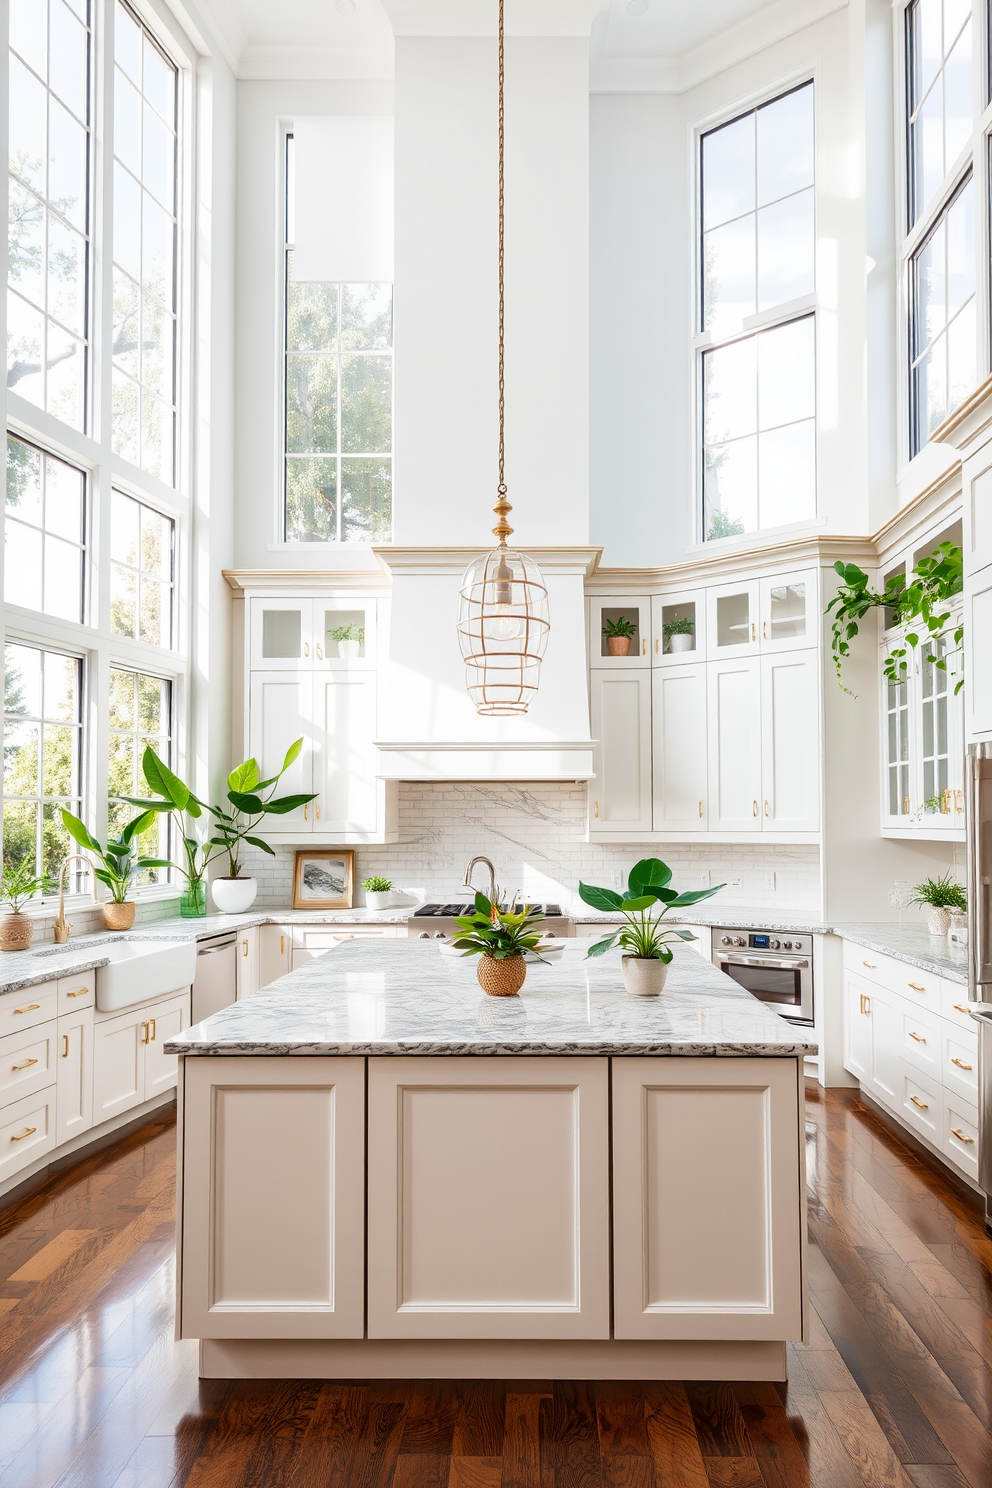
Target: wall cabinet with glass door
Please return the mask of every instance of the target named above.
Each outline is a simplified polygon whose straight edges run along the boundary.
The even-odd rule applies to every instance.
[[[252,596],[249,600],[249,670],[323,670],[349,667],[374,668],[376,660],[376,600],[365,597],[328,598],[320,597]]]
[[[707,613],[706,620],[707,654],[710,659],[717,660],[807,646],[816,644],[819,627],[817,604],[818,587],[816,569],[797,572],[713,587],[706,591]]]
[[[933,665],[933,661],[946,654],[945,643],[931,640],[907,651],[908,670],[903,681],[892,685],[881,673],[886,656],[903,644],[903,632],[890,630],[880,651],[882,747],[882,833],[954,840],[964,840],[964,693],[954,691],[963,671],[960,653],[948,655],[946,670]]]
[[[591,668],[624,669],[649,664],[652,602],[647,596],[605,596],[596,594],[589,601],[589,663]],[[613,634],[618,629],[621,635]]]

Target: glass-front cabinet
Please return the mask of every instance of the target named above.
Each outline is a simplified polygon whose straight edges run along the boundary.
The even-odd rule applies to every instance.
[[[904,645],[904,633],[890,629],[880,650],[882,745],[882,831],[956,838],[964,835],[964,692],[955,690],[963,674],[962,655],[942,640],[923,641],[916,649],[907,648],[908,669],[903,680],[891,684],[881,672],[888,654]],[[958,619],[952,615],[947,630],[952,632]],[[946,667],[933,664],[944,659]]]
[[[607,596],[596,594],[589,600],[589,663],[592,668],[615,669],[649,665],[649,645],[651,634],[651,600],[646,596]]]
[[[711,659],[732,659],[739,656],[817,645],[817,577],[815,569],[719,586],[708,590],[707,625],[708,651]]]
[[[294,598],[275,596],[250,598],[250,670],[310,670],[348,668],[372,668],[375,663],[375,601],[366,599]]]
[[[653,597],[652,602],[652,641],[650,649],[652,664],[657,665],[685,664],[696,662],[705,657],[706,647],[705,622],[706,610],[703,591],[686,592]]]

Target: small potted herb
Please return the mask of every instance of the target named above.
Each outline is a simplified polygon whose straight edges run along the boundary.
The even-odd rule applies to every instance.
[[[929,934],[937,936],[946,936],[949,929],[952,911],[964,912],[967,908],[966,892],[963,885],[952,879],[949,872],[938,878],[928,878],[916,886],[910,903],[927,907]]]
[[[380,875],[373,875],[363,880],[362,886],[365,893],[366,907],[373,911],[379,911],[387,908],[392,889],[392,882],[387,878]]]
[[[535,928],[543,916],[537,906],[524,906],[522,912],[503,911],[481,893],[476,892],[474,914],[456,918],[459,933],[452,943],[467,956],[477,955],[481,957],[477,973],[479,984],[489,996],[511,996],[518,993],[526,977],[525,952],[536,951],[541,935]]]
[[[94,877],[110,890],[110,901],[103,904],[102,909],[105,928],[115,931],[129,930],[133,924],[136,906],[127,895],[141,872],[147,869],[172,866],[169,860],[142,856],[135,851],[135,839],[150,827],[156,812],[148,810],[140,814],[125,826],[118,839],[108,839],[106,848],[102,847],[81,820],[64,808],[61,812],[63,825],[74,840],[96,858],[99,865],[93,868]]]
[[[10,905],[10,912],[0,919],[0,950],[5,952],[26,950],[30,945],[33,937],[34,923],[30,917],[22,912],[23,906],[39,892],[43,892],[49,887],[46,875],[36,875],[32,864],[25,858],[14,867],[3,866],[0,897]]]
[[[621,614],[616,620],[607,619],[603,626],[602,632],[607,642],[608,653],[612,656],[628,656],[632,639],[636,633],[637,626]]]
[[[329,638],[337,643],[339,656],[343,659],[357,659],[364,644],[365,634],[364,627],[353,622],[333,629],[329,633]]]
[[[694,619],[688,616],[682,616],[664,624],[663,631],[665,649],[671,653],[685,652],[694,649],[694,636],[695,624]]]
[[[662,928],[662,918],[669,909],[688,907],[712,896],[725,885],[680,893],[670,887],[672,868],[657,859],[644,859],[630,870],[626,897],[610,889],[579,884],[579,896],[592,907],[617,915],[625,922],[620,930],[612,930],[588,949],[587,958],[601,956],[618,942],[623,953],[622,974],[627,993],[640,996],[657,996],[664,987],[673,953],[668,942],[675,940],[695,940],[695,936],[688,930]],[[658,903],[663,907],[653,916],[648,912]]]

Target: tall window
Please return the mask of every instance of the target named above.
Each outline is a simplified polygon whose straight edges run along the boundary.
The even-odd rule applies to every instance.
[[[8,434],[7,453],[4,562],[6,602],[76,622],[83,621],[85,540],[84,475],[80,470],[20,439]]]
[[[64,805],[77,815],[81,806],[81,663],[74,657],[34,646],[8,644],[5,649],[3,832],[4,860],[10,867],[26,860],[36,873],[56,877],[61,860],[72,849],[59,812]]]
[[[149,644],[167,646],[171,644],[173,624],[174,552],[174,522],[146,504],[115,490],[112,500],[111,525],[111,629],[113,633]]]
[[[135,814],[135,808],[116,799],[123,796],[148,796],[152,794],[144,778],[141,765],[144,750],[149,744],[166,764],[171,763],[171,733],[172,685],[167,679],[115,666],[110,671],[110,717],[108,785],[108,834],[118,834]],[[166,858],[169,854],[169,817],[158,813],[152,824],[137,842],[142,855]],[[164,882],[168,876],[168,869],[145,870],[141,881],[147,883]]]
[[[708,540],[812,518],[816,510],[815,445],[815,325],[811,298],[815,287],[813,86],[810,82],[703,135],[700,147],[701,240],[700,245],[700,341],[703,465],[703,533]]]
[[[913,0],[906,13],[909,190],[908,199],[910,224],[915,223],[939,190],[949,170],[970,141],[973,126],[972,7],[968,0]]]
[[[292,180],[292,138],[287,140],[285,297],[285,538],[289,542],[388,542],[392,523],[392,285],[386,284],[296,283],[293,265],[294,218]]]
[[[90,137],[89,6],[86,0],[10,0],[7,387],[76,429],[84,428],[88,331],[87,307]]]
[[[910,259],[911,335],[911,409],[914,452],[927,443],[933,429],[971,392],[977,380],[976,276],[973,180],[970,173]]]
[[[131,12],[120,0],[115,13],[114,119],[114,228],[113,437],[115,450],[127,460],[172,485],[175,466],[176,397],[177,69]]]

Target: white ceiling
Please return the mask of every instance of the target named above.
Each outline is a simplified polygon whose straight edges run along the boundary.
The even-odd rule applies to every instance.
[[[630,14],[629,0],[604,0],[604,8],[594,23],[592,46],[592,87],[604,91],[642,87],[678,92],[727,65],[843,6],[848,0],[649,0],[643,14]],[[392,76],[392,31],[380,0],[201,0],[203,10],[214,24],[240,76],[250,78],[379,78]]]

